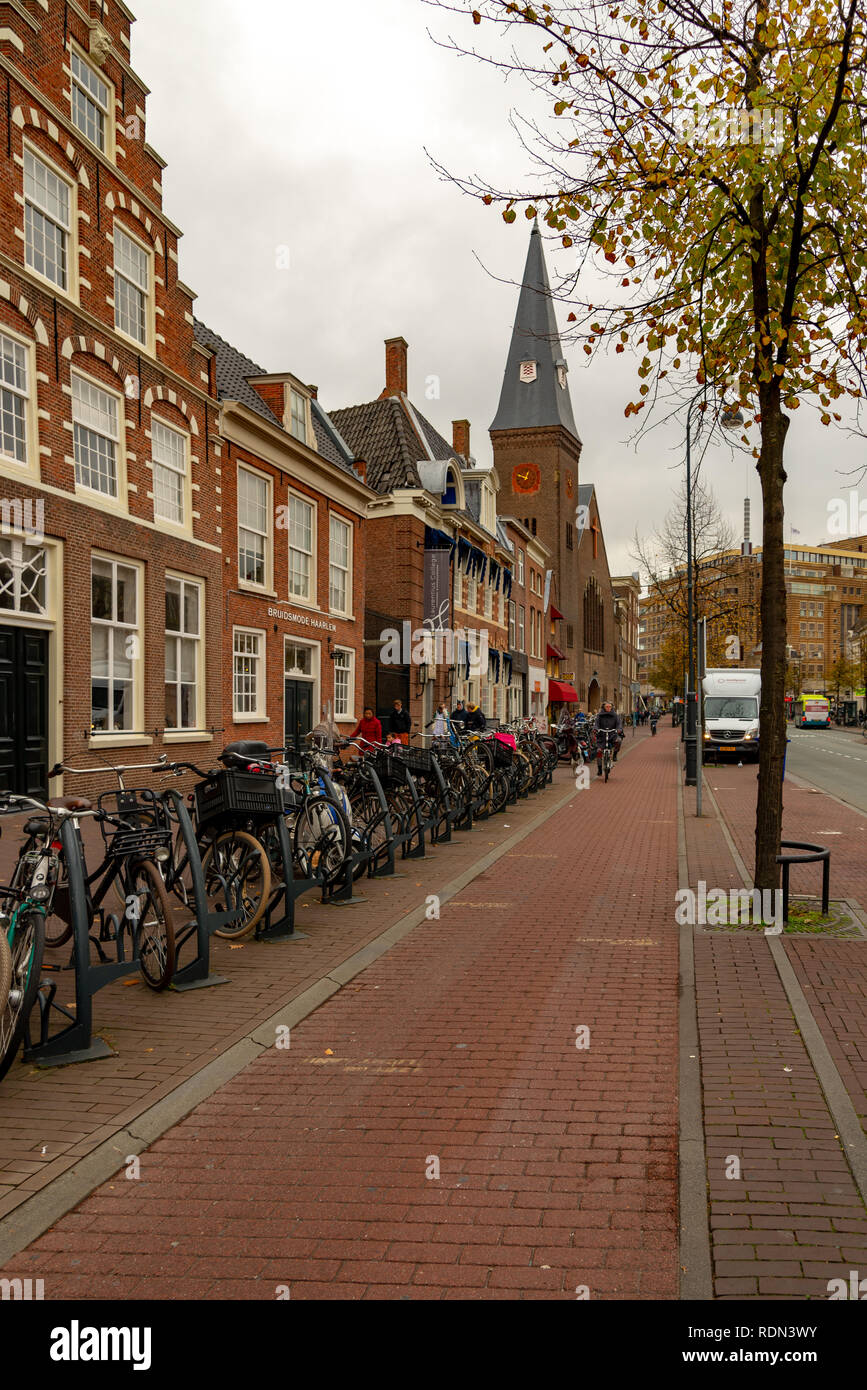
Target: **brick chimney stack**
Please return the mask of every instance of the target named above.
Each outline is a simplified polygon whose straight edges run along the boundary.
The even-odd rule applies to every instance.
[[[385,389],[379,399],[384,400],[386,396],[395,396],[407,394],[406,355],[410,347],[405,338],[385,338]]]
[[[470,459],[470,422],[464,419],[452,421],[453,435],[453,447],[456,453]]]

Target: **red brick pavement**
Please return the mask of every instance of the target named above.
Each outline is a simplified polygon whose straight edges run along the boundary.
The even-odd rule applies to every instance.
[[[717,1297],[828,1298],[827,1282],[867,1265],[867,1215],[847,1164],[831,1114],[801,1038],[765,937],[744,933],[698,933],[694,942],[711,1219],[714,1284]],[[867,943],[785,937],[783,944],[855,1105],[863,1107]],[[786,783],[784,837],[815,840],[819,803],[821,826],[845,831],[834,839],[832,893],[851,895],[867,875],[857,848],[865,822],[856,813]],[[686,825],[691,884],[703,877],[709,888],[742,885],[712,805],[706,804],[704,822],[693,819],[694,796],[688,792]],[[751,865],[755,784],[749,768],[711,769],[708,778],[745,863]],[[816,868],[795,870],[794,891],[814,891]]]
[[[139,1181],[109,1181],[8,1266],[44,1278],[46,1298],[275,1298],[278,1286],[289,1286],[292,1298],[574,1298],[582,1285],[593,1299],[677,1297],[676,1200],[677,935],[674,920],[676,806],[671,739],[638,743],[607,786],[596,782],[446,907],[440,921],[426,922],[292,1031],[290,1050],[271,1049],[143,1154]],[[576,1027],[589,1026],[589,1049],[576,1049]]]

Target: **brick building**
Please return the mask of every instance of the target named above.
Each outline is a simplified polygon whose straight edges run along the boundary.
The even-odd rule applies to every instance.
[[[640,574],[634,573],[628,576],[613,577],[611,582],[615,603],[615,617],[618,652],[618,667],[617,698],[618,708],[624,712],[635,708],[638,699],[632,688],[639,684],[639,622],[641,589]]]
[[[200,747],[221,723],[222,533],[213,486],[217,406],[193,337],[192,293],[178,277],[178,230],[162,211],[162,160],[146,141],[146,87],[130,65],[130,14],[123,4],[48,4],[41,0],[2,4],[0,55],[6,89],[2,112],[3,228],[0,238],[0,475],[2,522],[0,544],[0,786],[42,794],[52,762],[144,761],[158,754],[153,731],[168,728],[164,739],[176,756],[209,757]]]
[[[223,723],[230,736],[296,746],[321,719],[333,720],[337,732],[351,733],[362,713],[364,668],[365,509],[375,494],[364,483],[351,451],[319,403],[316,390],[289,373],[268,374],[197,320],[196,341],[220,401],[219,439],[215,441],[217,492],[223,531]]]
[[[562,352],[538,223],[533,227],[498,409],[490,429],[495,466],[503,482],[503,507],[549,548],[562,618],[554,647],[562,655],[546,658],[550,675],[568,689],[558,692],[593,710],[616,685],[614,605],[595,497],[579,484],[582,444],[576,427],[567,379],[568,367]],[[591,517],[579,508],[585,492],[591,499]]]
[[[513,556],[512,570],[513,576],[512,592],[509,602],[509,651],[511,659],[511,679],[507,697],[508,718],[527,715],[536,719],[541,725],[545,725],[548,700],[548,680],[545,661],[547,640],[544,604],[546,574],[550,572],[550,551],[527,527],[513,517],[501,517],[500,522]]]
[[[454,421],[450,444],[410,400],[407,393],[407,343],[402,337],[386,341],[386,385],[376,401],[330,411],[331,420],[354,453],[365,460],[367,482],[377,495],[367,508],[367,546],[371,561],[367,569],[364,700],[386,723],[395,699],[400,697],[418,729],[427,728],[440,701],[452,708],[458,699],[477,701],[494,721],[505,717],[509,664],[507,660],[507,604],[511,582],[510,553],[497,529],[497,472],[477,468],[470,452],[470,428],[467,420]],[[444,641],[431,652],[413,636],[426,626],[432,631],[439,624],[453,635],[450,648]],[[489,659],[480,667],[469,659],[486,644]],[[395,649],[391,634],[399,634],[399,650]]]

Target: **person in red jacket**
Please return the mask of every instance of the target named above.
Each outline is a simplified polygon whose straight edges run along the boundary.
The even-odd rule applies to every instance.
[[[350,737],[355,738],[360,736],[372,743],[381,744],[383,740],[381,722],[375,716],[371,707],[366,707],[363,712],[363,716]]]

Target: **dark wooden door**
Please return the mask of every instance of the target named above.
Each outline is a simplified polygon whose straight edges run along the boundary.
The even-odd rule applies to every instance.
[[[47,795],[48,721],[48,633],[6,625],[0,627],[0,789],[43,798]]]
[[[285,680],[284,735],[287,748],[299,750],[305,746],[303,740],[313,726],[312,711],[312,683],[304,681]]]

